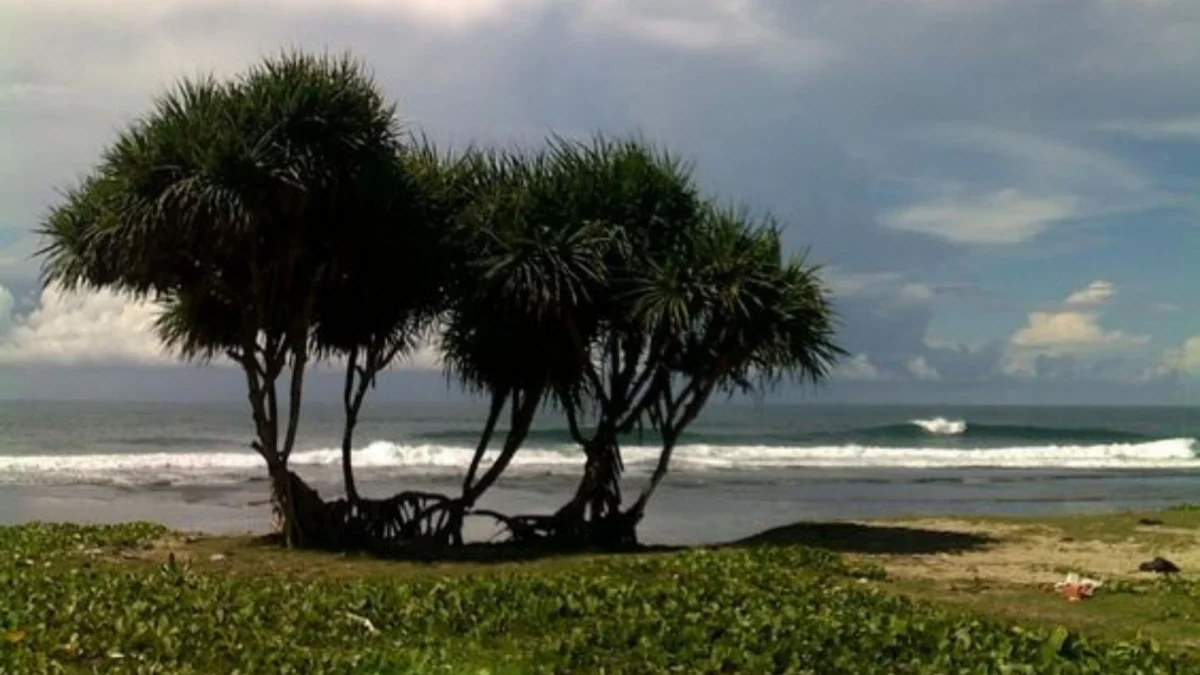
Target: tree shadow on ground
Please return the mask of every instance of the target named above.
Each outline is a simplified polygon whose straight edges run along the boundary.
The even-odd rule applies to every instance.
[[[568,560],[575,557],[614,556],[628,554],[656,554],[677,552],[697,548],[728,548],[770,546],[806,546],[839,553],[858,554],[953,554],[985,549],[998,542],[994,538],[982,534],[886,525],[875,525],[844,522],[801,522],[770,529],[732,542],[693,546],[641,545],[621,550],[569,547],[550,545],[477,542],[454,548],[434,548],[406,547],[400,550],[384,551],[342,551],[343,555],[421,564],[463,563],[482,565],[532,562],[548,559]],[[256,537],[251,545],[277,550],[282,548],[282,542],[276,535]]]
[[[833,522],[801,522],[770,529],[752,536],[733,542],[730,546],[778,546],[801,545],[842,553],[875,554],[917,554],[962,553],[986,548],[995,543],[996,539],[982,534],[896,526]]]
[[[684,546],[641,544],[622,549],[570,546],[549,543],[471,542],[462,546],[452,547],[441,547],[412,545],[388,550],[373,550],[365,548],[343,549],[304,549],[310,553],[349,556],[365,559],[434,565],[462,563],[476,565],[523,563],[551,559],[567,561],[573,558],[580,558],[602,556],[606,557],[633,554],[645,555],[678,552],[692,547]],[[251,540],[247,545],[263,550],[276,551],[285,549],[282,537],[276,535],[262,535]]]

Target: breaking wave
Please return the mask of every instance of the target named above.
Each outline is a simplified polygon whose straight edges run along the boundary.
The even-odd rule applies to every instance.
[[[689,444],[676,449],[672,470],[680,473],[730,472],[803,467],[946,469],[959,468],[1068,469],[1200,469],[1195,438],[1176,438],[1141,442],[1112,443],[1016,445],[1008,447],[959,448],[910,446],[900,447],[864,444],[815,444],[810,446]],[[0,456],[0,484],[116,484],[120,485],[227,484],[262,478],[266,468],[261,457],[248,451],[114,454]],[[457,476],[469,462],[474,450],[467,445],[405,444],[377,441],[355,451],[355,466],[375,477],[405,476],[422,477]],[[522,449],[509,468],[516,475],[578,475],[583,458],[575,448],[565,446]],[[294,452],[290,463],[300,472],[327,470],[333,477],[340,463],[340,449],[320,449]],[[631,445],[622,450],[628,471],[647,473],[657,458],[656,447]],[[931,434],[958,434],[949,421]]]
[[[937,435],[961,435],[966,431],[967,427],[965,420],[951,420],[941,417],[929,419],[916,419],[911,421],[911,423],[929,433]]]

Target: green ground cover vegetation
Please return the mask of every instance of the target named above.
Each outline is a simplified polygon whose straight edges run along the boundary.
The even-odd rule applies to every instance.
[[[253,539],[185,539],[155,525],[86,526],[31,524],[0,529],[0,672],[259,673],[719,673],[1200,673],[1200,665],[1187,649],[1140,640],[1097,640],[1040,620],[1019,628],[1010,617],[991,618],[963,607],[908,597],[890,584],[882,567],[858,558],[784,542],[620,555],[606,554],[535,558],[524,548],[525,562],[507,562],[502,554],[476,556],[472,561],[433,564],[330,553],[285,551],[277,545]],[[1197,592],[1192,582],[1175,580],[1172,594],[1182,587]]]

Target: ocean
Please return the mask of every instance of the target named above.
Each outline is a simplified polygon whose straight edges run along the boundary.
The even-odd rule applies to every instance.
[[[683,437],[668,478],[654,499],[641,532],[645,541],[688,543],[734,538],[799,520],[991,513],[1006,514],[1099,511],[1153,507],[1200,498],[1200,409],[1182,408],[765,405],[713,403]],[[262,531],[268,524],[263,462],[249,447],[252,426],[244,406],[235,404],[0,402],[0,522],[153,520],[184,529],[219,532]],[[355,460],[362,492],[381,497],[406,488],[455,492],[482,428],[483,405],[376,404],[365,410],[357,432]],[[563,502],[578,478],[582,457],[569,441],[562,421],[549,413],[542,417],[503,479],[485,499],[487,506],[515,513],[548,512]],[[292,466],[326,496],[340,495],[340,407],[314,404],[305,407]],[[640,488],[658,455],[654,437],[648,432],[624,439],[628,491]],[[489,536],[482,523],[476,535]]]

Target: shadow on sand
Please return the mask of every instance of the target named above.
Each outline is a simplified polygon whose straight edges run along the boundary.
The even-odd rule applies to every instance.
[[[996,539],[980,534],[896,526],[830,522],[801,522],[771,529],[729,544],[733,546],[777,546],[800,545],[842,553],[875,554],[918,554],[961,553],[985,548],[995,543]]]

